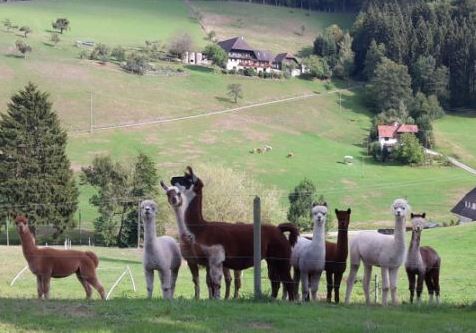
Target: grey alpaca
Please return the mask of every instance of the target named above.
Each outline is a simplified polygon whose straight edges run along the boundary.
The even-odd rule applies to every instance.
[[[164,299],[173,299],[177,277],[181,263],[181,255],[179,247],[175,239],[169,236],[156,237],[156,224],[155,220],[157,211],[157,204],[152,200],[146,200],[141,202],[141,217],[144,224],[144,255],[143,260],[145,276],[146,280],[148,297],[152,297],[154,281],[154,270],[158,271],[161,283],[162,293]]]

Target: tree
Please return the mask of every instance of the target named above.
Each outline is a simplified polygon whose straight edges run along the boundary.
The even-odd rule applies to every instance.
[[[227,87],[228,91],[227,95],[234,99],[234,103],[237,103],[238,99],[242,99],[243,97],[242,85],[241,84],[233,83],[234,84],[229,84]]]
[[[116,46],[111,52],[111,56],[116,59],[116,61],[122,62],[126,60],[126,53],[124,48],[120,46]]]
[[[399,146],[395,149],[394,154],[395,158],[402,163],[407,164],[422,164],[424,160],[424,154],[423,147],[421,146],[419,141],[415,135],[410,133],[404,133],[400,139]]]
[[[214,41],[216,37],[216,32],[214,30],[210,30],[212,31],[208,32],[207,36],[208,40],[213,41]]]
[[[142,54],[137,53],[133,53],[128,55],[126,62],[123,66],[123,69],[132,73],[140,75],[144,75],[147,71],[151,69],[151,65],[150,65],[146,56]]]
[[[193,49],[193,40],[191,36],[187,33],[183,33],[177,35],[173,37],[169,43],[169,50],[170,54],[176,57],[181,58],[185,53],[185,52],[189,51]]]
[[[369,80],[373,77],[376,67],[382,62],[385,57],[385,44],[377,44],[373,39],[366,54],[364,65],[363,74],[365,79]]]
[[[320,79],[328,79],[332,77],[332,72],[329,65],[325,59],[314,55],[304,59],[303,62],[304,66],[308,69],[310,75],[313,77]]]
[[[423,93],[427,95],[436,95],[442,101],[446,101],[449,96],[448,90],[449,76],[448,68],[444,66],[437,67],[436,60],[433,56],[429,55],[430,56],[420,56],[414,64],[413,66],[412,85],[415,92],[421,91]]]
[[[27,56],[27,53],[31,53],[32,51],[32,49],[30,45],[29,45],[25,42],[21,40],[17,40],[15,44],[18,51],[23,55],[26,60]]]
[[[290,204],[287,216],[288,221],[297,225],[301,231],[302,230],[306,231],[312,229],[312,222],[310,217],[310,213],[313,203],[316,199],[316,187],[313,182],[306,178],[300,182],[288,196],[289,204]]]
[[[338,44],[339,46],[338,59],[337,63],[334,68],[333,72],[335,76],[342,79],[346,79],[350,77],[353,71],[354,67],[354,53],[352,50],[352,38],[347,32],[342,39]]]
[[[25,88],[21,90],[12,97],[6,113],[1,115],[0,124],[0,202],[5,203],[10,213],[27,214],[32,226],[47,225],[52,225],[55,230],[54,238],[58,236],[67,228],[74,226],[73,215],[77,209],[78,193],[73,172],[66,154],[67,136],[66,131],[62,129],[57,115],[52,109],[48,94],[40,91],[30,82]]]
[[[118,245],[122,247],[137,245],[137,229],[138,203],[145,198],[154,198],[157,194],[158,177],[155,164],[147,155],[140,153],[131,168],[127,162],[113,162],[110,156],[99,156],[94,159],[92,165],[86,168],[82,168],[81,182],[93,186],[98,191],[90,199],[90,203],[98,208],[99,216],[95,221],[95,231],[105,245]]]
[[[109,48],[104,44],[100,43],[98,43],[93,50],[90,55],[90,59],[93,60],[98,60],[104,63],[108,61],[108,59],[110,52]]]
[[[219,46],[215,44],[208,44],[203,51],[203,54],[209,59],[214,63],[212,64],[219,66],[223,68],[226,67],[226,64],[228,60],[228,56],[226,52]]]
[[[371,80],[370,95],[375,105],[378,112],[385,111],[389,109],[398,109],[402,100],[405,105],[409,105],[412,97],[411,84],[411,79],[406,66],[398,64],[389,59],[385,58],[376,68],[374,75]]]
[[[28,26],[23,26],[18,30],[24,33],[24,37],[27,38],[27,35],[31,33],[32,31],[32,29]]]
[[[51,33],[50,40],[55,46],[59,43],[61,39],[60,38],[58,33]]]
[[[59,30],[62,35],[64,30],[69,30],[70,28],[70,23],[69,19],[65,18],[57,18],[55,22],[52,23],[52,28],[56,30]]]

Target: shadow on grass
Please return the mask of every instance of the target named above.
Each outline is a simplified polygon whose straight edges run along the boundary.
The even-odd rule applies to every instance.
[[[209,67],[202,66],[196,65],[185,65],[184,67],[189,70],[202,73],[214,73],[214,69]]]
[[[234,105],[235,104],[233,99],[225,97],[215,96],[215,98],[217,101],[231,105]]]
[[[26,58],[22,55],[14,54],[5,54],[4,57],[11,58],[19,58],[23,59]]]
[[[100,256],[99,258],[101,262],[117,263],[126,264],[142,264],[142,262],[138,260],[137,261],[135,260],[121,259],[106,257]]]

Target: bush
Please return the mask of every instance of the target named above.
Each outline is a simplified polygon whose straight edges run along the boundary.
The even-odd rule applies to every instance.
[[[107,62],[109,55],[110,51],[108,47],[104,44],[101,43],[97,44],[93,50],[90,55],[90,60],[98,60],[102,62]]]
[[[90,54],[85,50],[81,50],[79,53],[79,55],[78,55],[80,59],[85,59],[90,58]]]
[[[251,76],[249,77],[256,76],[257,76],[257,71],[253,68],[245,68],[243,72],[244,75],[247,76]]]
[[[326,79],[330,79],[332,76],[332,72],[329,65],[325,59],[317,56],[311,56],[303,60],[304,65],[306,66],[309,71],[309,74],[313,77],[323,80]]]
[[[404,133],[400,139],[399,146],[395,149],[393,153],[395,158],[399,161],[404,164],[417,164],[419,165],[423,163],[425,157],[423,148],[415,135],[408,133]]]
[[[207,59],[211,60],[213,64],[223,68],[225,67],[228,59],[228,55],[227,54],[220,46],[213,44],[208,44],[203,51],[203,53],[207,58]]]
[[[126,54],[125,49],[120,46],[118,46],[114,48],[111,53],[111,56],[116,59],[116,61],[122,62],[126,60]]]
[[[140,75],[144,75],[147,71],[152,69],[152,68],[149,63],[147,57],[141,54],[136,53],[132,53],[127,57],[127,61],[126,62],[122,67],[127,71]]]
[[[179,34],[175,36],[170,40],[169,45],[169,51],[171,55],[180,58],[185,54],[185,52],[189,51],[193,49],[193,41],[192,37],[188,34],[186,33],[182,33],[184,34]]]

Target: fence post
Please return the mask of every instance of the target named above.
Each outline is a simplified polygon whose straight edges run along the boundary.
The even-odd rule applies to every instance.
[[[79,223],[79,243],[81,247],[82,244],[82,235],[81,224],[82,220],[81,211],[80,207],[78,211],[79,217],[78,215]]]
[[[254,295],[257,300],[262,297],[261,290],[261,201],[259,196],[254,197],[253,206],[254,228],[254,281]]]
[[[379,291],[378,282],[378,276],[379,275],[375,274],[374,279],[374,290],[375,294],[374,295],[375,303],[378,303],[378,295]]]
[[[7,246],[9,246],[9,218],[7,215],[6,220],[6,236]]]
[[[138,207],[138,218],[137,235],[137,247],[139,250],[140,246],[140,235],[141,225],[140,208],[140,202],[139,200]]]

